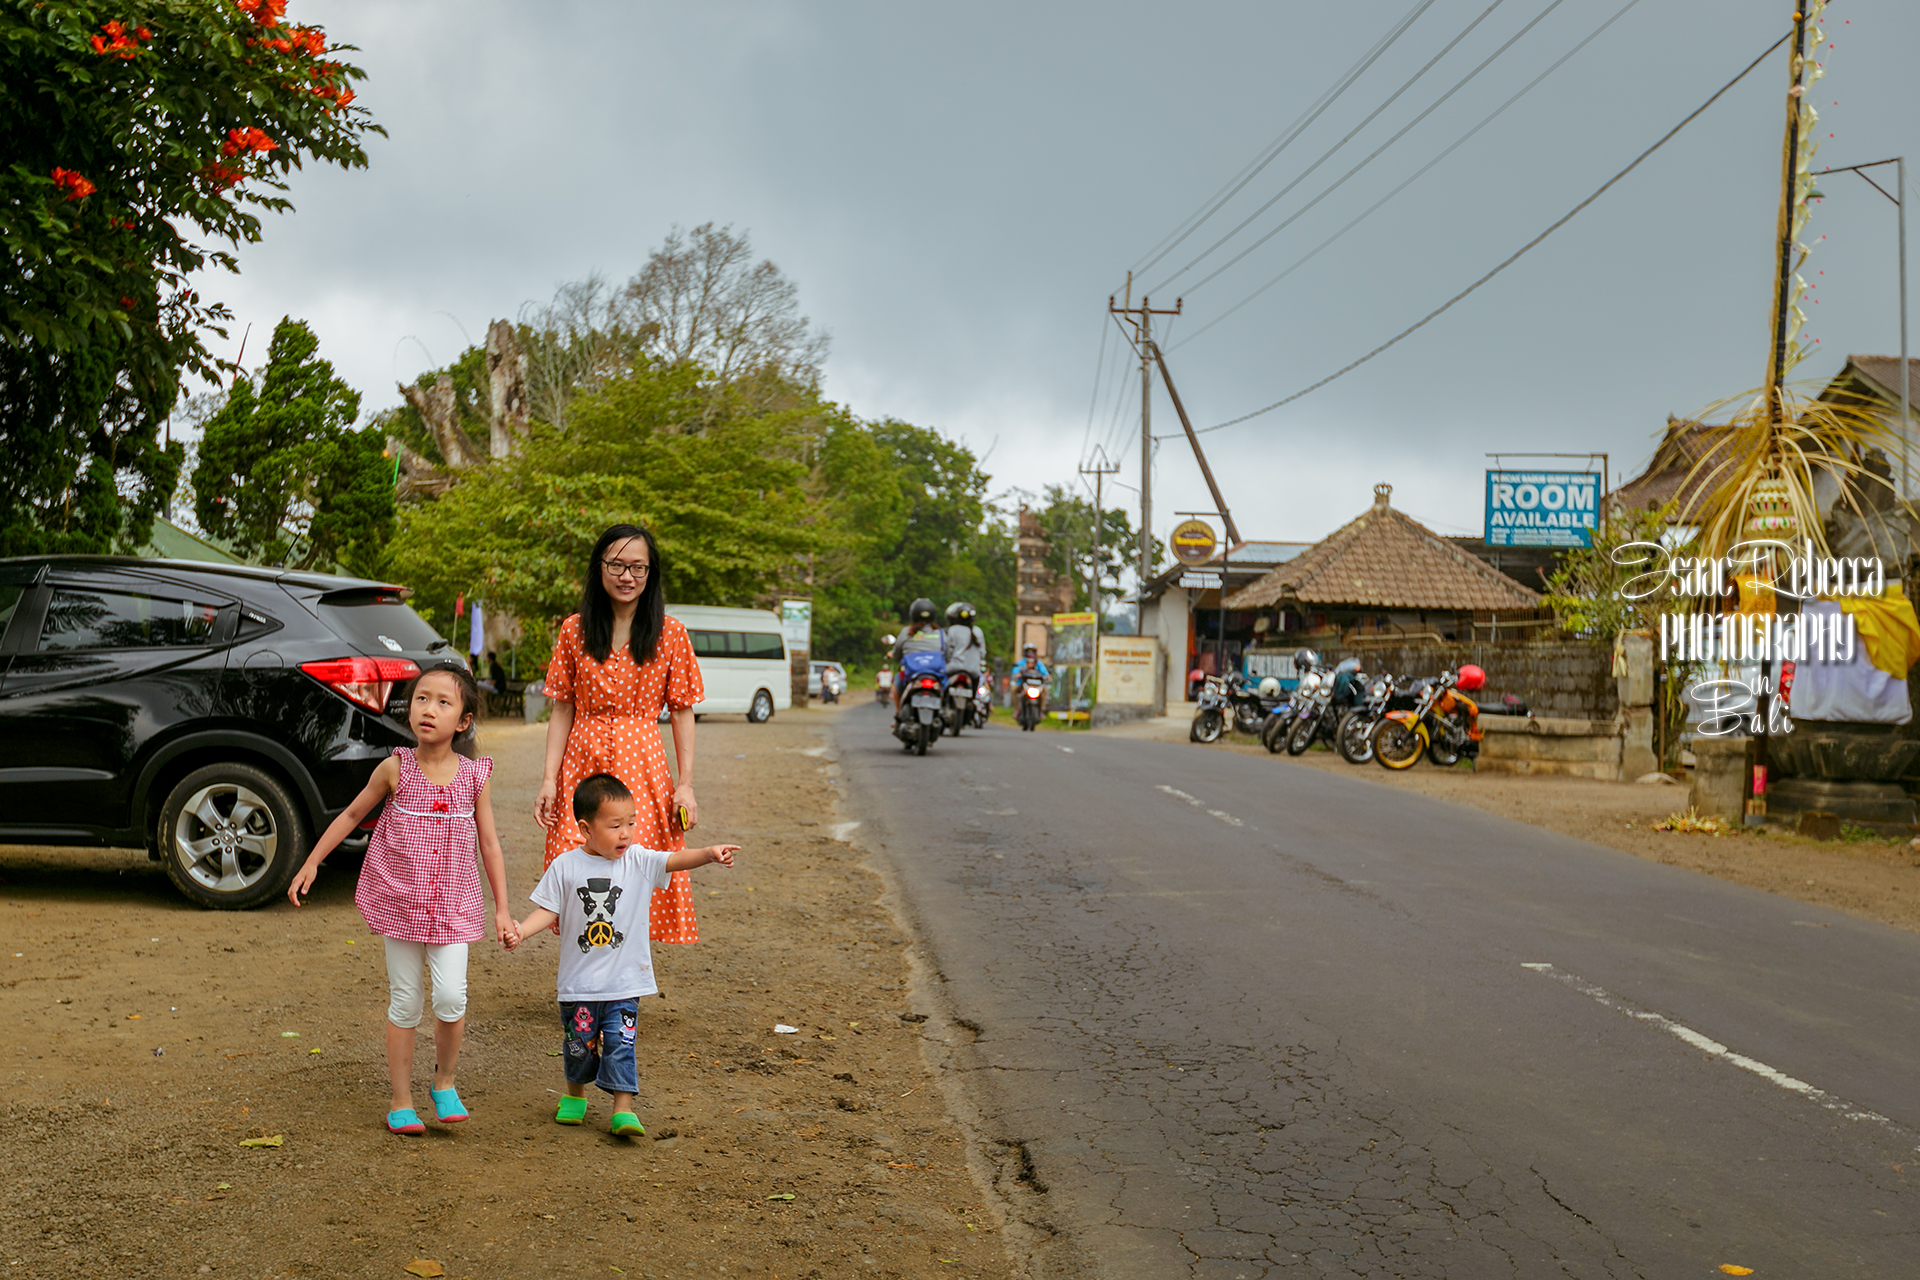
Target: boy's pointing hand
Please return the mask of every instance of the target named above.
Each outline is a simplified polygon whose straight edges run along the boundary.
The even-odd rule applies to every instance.
[[[710,860],[729,868],[733,866],[733,854],[739,850],[740,846],[730,845],[715,845],[710,851]]]

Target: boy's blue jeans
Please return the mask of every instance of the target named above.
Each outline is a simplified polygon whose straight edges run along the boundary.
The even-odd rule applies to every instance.
[[[621,1000],[561,1002],[560,1007],[564,1030],[563,1053],[565,1076],[569,1083],[579,1085],[593,1083],[608,1093],[633,1093],[638,1090],[634,1047],[638,1000],[630,998]]]

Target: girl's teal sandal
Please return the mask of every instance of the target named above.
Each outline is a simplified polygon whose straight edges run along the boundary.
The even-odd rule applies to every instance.
[[[414,1109],[408,1108],[388,1112],[386,1119],[387,1126],[392,1133],[400,1135],[423,1135],[426,1131],[425,1126]]]
[[[455,1088],[450,1087],[446,1089],[431,1089],[430,1094],[438,1120],[445,1124],[452,1124],[466,1121],[470,1117]]]

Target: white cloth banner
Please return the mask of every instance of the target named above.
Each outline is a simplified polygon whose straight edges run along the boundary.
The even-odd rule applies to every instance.
[[[1906,681],[1890,675],[1871,664],[1864,643],[1854,643],[1852,661],[1810,659],[1795,664],[1794,680],[1789,700],[1791,713],[1796,720],[1839,721],[1890,724],[1908,724],[1912,716]],[[1827,601],[1806,601],[1802,616],[1830,619],[1840,616],[1839,604]]]
[[[469,653],[477,659],[484,651],[485,643],[483,611],[481,603],[477,599],[471,606]]]

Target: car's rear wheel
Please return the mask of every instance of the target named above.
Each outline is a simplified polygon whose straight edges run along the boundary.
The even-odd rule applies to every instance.
[[[210,908],[235,910],[256,907],[284,893],[309,845],[304,817],[282,782],[252,765],[227,762],[196,769],[176,785],[161,810],[158,837],[161,859],[172,882],[190,900]]]
[[[757,691],[752,700],[747,716],[748,720],[753,723],[765,723],[773,717],[775,709],[771,695],[765,688]]]

